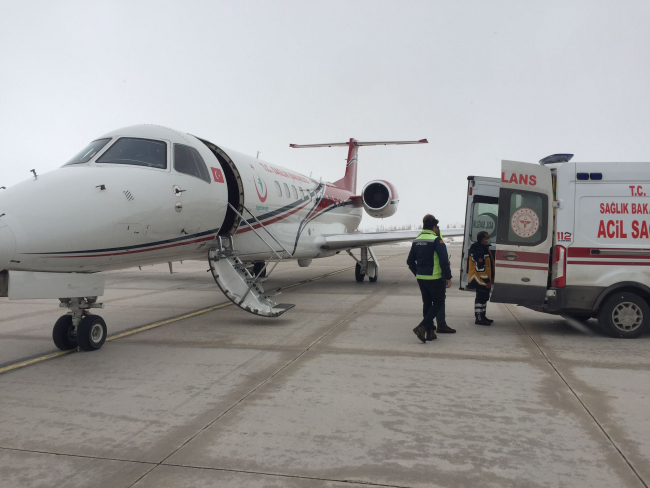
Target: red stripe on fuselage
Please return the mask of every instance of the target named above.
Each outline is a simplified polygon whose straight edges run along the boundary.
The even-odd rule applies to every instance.
[[[182,246],[211,240],[214,240],[214,236],[207,237],[190,241],[173,244],[146,249],[142,249],[130,251],[109,253],[105,254],[82,255],[54,256],[49,256],[55,258],[80,258],[101,257],[105,257],[148,252],[163,249]]]

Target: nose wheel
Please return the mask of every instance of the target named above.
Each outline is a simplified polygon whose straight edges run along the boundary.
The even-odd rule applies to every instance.
[[[107,333],[107,329],[105,321],[100,316],[94,315],[85,315],[77,328],[77,337],[79,348],[85,351],[92,351],[101,348],[106,339]]]
[[[69,315],[63,315],[56,322],[53,329],[53,340],[56,347],[61,350],[68,350],[76,348],[78,344],[76,328],[72,325],[72,317]]]
[[[88,314],[88,309],[93,308],[103,308],[103,304],[96,303],[96,297],[89,297],[87,298],[81,298],[61,299],[61,307],[66,307],[70,309],[68,314],[61,316],[54,325],[53,332],[53,339],[55,346],[61,350],[69,350],[77,347],[81,350],[88,351],[93,351],[102,347],[107,337],[107,329],[106,324],[103,318],[97,315]]]

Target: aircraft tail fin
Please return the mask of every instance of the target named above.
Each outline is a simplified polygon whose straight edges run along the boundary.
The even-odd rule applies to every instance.
[[[306,145],[290,144],[290,147],[295,148],[337,147],[349,147],[346,165],[346,171],[343,178],[333,183],[334,185],[356,194],[357,179],[358,147],[363,146],[392,145],[400,145],[428,143],[427,139],[423,139],[416,141],[389,141],[367,142],[360,142],[352,138],[349,142],[337,143],[313,144]]]

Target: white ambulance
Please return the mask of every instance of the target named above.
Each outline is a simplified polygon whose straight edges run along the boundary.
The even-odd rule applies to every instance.
[[[489,232],[496,263],[495,281],[490,301],[516,304],[547,313],[568,315],[581,319],[596,317],[604,330],[614,337],[635,338],[650,329],[650,165],[646,163],[582,163],[570,162],[572,155],[551,155],[535,164],[502,160],[501,178],[468,177],[467,208],[461,270],[461,290],[467,287],[468,250],[482,229]]]

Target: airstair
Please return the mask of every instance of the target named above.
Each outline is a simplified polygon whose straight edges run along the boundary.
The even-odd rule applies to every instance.
[[[240,260],[234,246],[233,236],[217,236],[219,246],[211,248],[209,252],[210,269],[217,284],[224,294],[237,306],[253,314],[268,317],[276,317],[293,308],[293,304],[278,304],[270,298],[279,295],[279,291],[264,291],[262,283],[267,280],[279,262],[292,256],[263,224],[243,205],[243,209],[251,216],[250,222],[229,203],[230,208],[238,215],[242,223],[248,226],[271,251],[270,257],[258,273]],[[277,251],[254,227],[255,223],[259,225],[259,229],[264,231],[281,249]],[[264,273],[271,264],[270,270]]]

